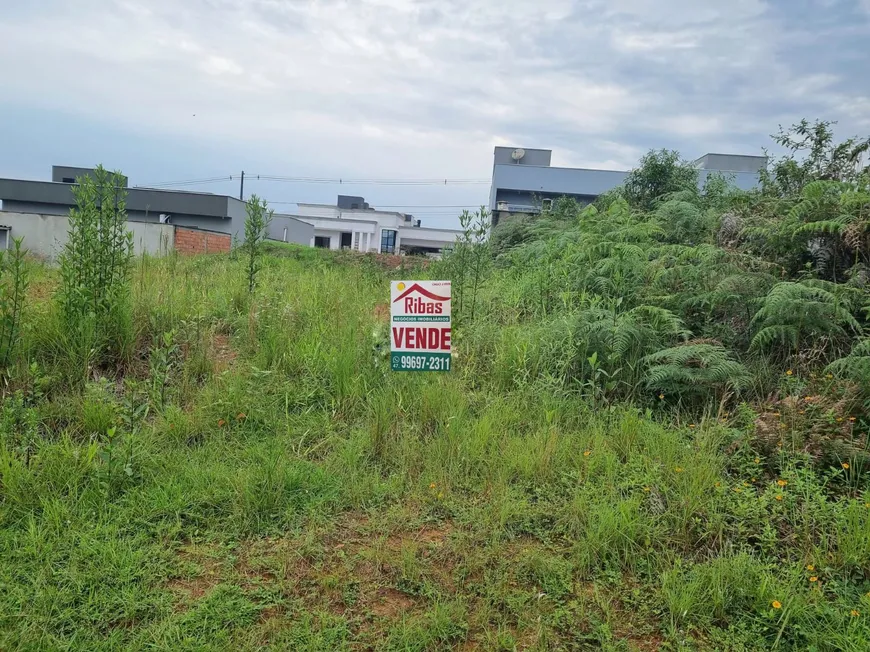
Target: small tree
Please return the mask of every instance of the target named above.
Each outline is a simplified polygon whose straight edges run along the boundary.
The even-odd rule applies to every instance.
[[[13,361],[13,357],[19,341],[22,315],[29,280],[24,258],[26,251],[22,249],[22,239],[17,237],[14,241],[13,249],[9,252],[0,252],[0,370],[5,370]]]
[[[833,128],[837,122],[818,120],[812,123],[804,119],[785,130],[780,126],[778,133],[770,137],[788,153],[771,161],[769,169],[761,172],[762,188],[765,194],[783,197],[793,197],[800,194],[804,187],[815,180],[855,181],[870,169],[866,161],[870,150],[870,137],[852,137],[840,143],[835,142]]]
[[[666,194],[684,191],[698,192],[698,171],[689,163],[681,159],[678,152],[663,149],[658,151],[652,150],[641,159],[639,167],[630,171],[622,187],[622,195],[632,207],[648,211],[652,209],[657,199]]]
[[[130,276],[133,251],[133,238],[126,225],[126,191],[122,174],[109,172],[99,165],[92,174],[77,178],[77,184],[71,188],[77,205],[70,211],[68,240],[60,256],[61,284],[58,297],[68,332],[93,338],[92,347],[96,354],[120,353],[125,335],[130,335]]]
[[[465,210],[459,217],[462,234],[457,240],[451,250],[446,253],[444,263],[445,270],[452,283],[457,322],[461,322],[466,316],[473,320],[475,312],[478,292],[483,281],[486,270],[491,261],[490,245],[488,239],[491,223],[491,216],[484,206],[474,213]]]
[[[261,200],[257,195],[252,195],[246,205],[245,240],[243,248],[247,256],[247,268],[248,290],[251,294],[256,286],[256,277],[262,266],[262,245],[267,236],[268,227],[271,222],[274,212],[268,208],[266,200]]]

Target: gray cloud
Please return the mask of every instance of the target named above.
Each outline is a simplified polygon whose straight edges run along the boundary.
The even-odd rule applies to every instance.
[[[118,0],[20,4],[0,23],[0,60],[4,61],[0,104],[97,118],[117,130],[176,139],[182,159],[186,143],[209,141],[233,151],[245,148],[273,166],[285,161],[300,175],[488,177],[494,143],[552,147],[560,164],[625,168],[649,147],[674,147],[691,157],[710,150],[758,152],[778,124],[813,116],[839,120],[842,136],[870,132],[870,50],[870,0],[733,0],[728,3],[700,3],[695,0],[471,0]],[[4,166],[21,153],[3,151]]]

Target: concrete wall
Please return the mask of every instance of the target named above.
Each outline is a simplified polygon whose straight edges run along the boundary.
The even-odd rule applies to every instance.
[[[0,211],[0,224],[11,227],[9,238],[24,237],[23,246],[33,253],[52,261],[56,259],[67,241],[68,227],[68,220],[66,216]],[[170,225],[135,222],[128,222],[128,227],[133,235],[135,253],[165,254],[174,247],[174,228]]]
[[[710,153],[701,157],[694,162],[695,167],[708,170],[716,170],[726,172],[742,172],[757,173],[762,169],[766,167],[768,160],[766,156],[719,154]]]
[[[274,215],[268,229],[268,239],[305,245],[311,245],[315,231],[312,225],[297,219],[287,216]]]
[[[52,165],[52,181],[58,183],[73,183],[77,178],[85,176],[94,178],[94,168],[86,168],[70,166],[64,166]],[[128,177],[121,175],[121,183],[124,187],[128,187]],[[70,179],[73,181],[67,182],[63,179]],[[106,170],[111,174],[114,170]]]
[[[513,147],[505,147],[497,146],[494,150],[494,165],[506,164],[513,165],[550,166],[552,151],[544,149],[529,149]],[[522,159],[518,162],[513,160],[513,152],[519,149],[524,149],[525,153]]]

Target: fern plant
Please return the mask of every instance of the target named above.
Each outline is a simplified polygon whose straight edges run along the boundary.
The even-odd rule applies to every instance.
[[[832,362],[827,368],[827,372],[854,381],[869,398],[870,396],[870,336],[857,342],[848,355]]]
[[[696,398],[703,395],[712,394],[720,398],[726,392],[738,391],[748,386],[750,381],[750,375],[745,366],[733,358],[729,352],[717,342],[695,341],[658,351],[645,357],[643,361],[646,366],[644,381],[647,387],[666,397],[674,395],[686,398]]]
[[[789,281],[776,284],[762,301],[761,306],[753,318],[752,323],[756,330],[750,347],[756,350],[766,350],[783,357],[800,354],[804,345],[823,355],[826,348],[839,346],[847,339],[850,331],[854,333],[860,332],[861,326],[852,313],[853,307],[848,297],[843,295],[844,288],[828,283],[806,281],[798,282]]]

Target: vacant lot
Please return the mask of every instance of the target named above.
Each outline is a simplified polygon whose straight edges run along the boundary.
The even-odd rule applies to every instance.
[[[818,472],[791,455],[789,440],[762,453],[748,443],[761,420],[786,433],[808,428],[820,394],[758,414],[745,404],[683,419],[679,410],[641,411],[499,368],[500,360],[522,356],[521,349],[487,353],[459,330],[455,370],[449,374],[394,374],[388,370],[385,309],[389,279],[428,275],[431,270],[384,270],[372,261],[282,249],[267,257],[255,295],[248,297],[243,263],[226,256],[137,261],[132,284],[134,355],[114,368],[89,367],[82,383],[68,366],[82,360],[58,331],[52,298],[58,275],[35,266],[22,347],[29,362],[7,389],[0,426],[0,649],[546,650],[551,649],[868,649],[870,506],[846,463]]]

